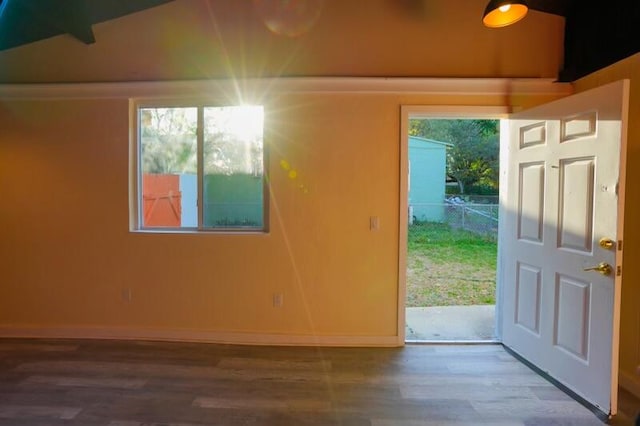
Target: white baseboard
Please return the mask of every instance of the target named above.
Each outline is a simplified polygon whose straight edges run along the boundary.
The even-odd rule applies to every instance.
[[[395,347],[402,346],[397,336],[351,336],[329,335],[307,335],[263,333],[229,332],[171,329],[144,329],[122,328],[82,327],[22,327],[0,326],[0,338],[50,338],[91,339],[142,340],[214,343],[246,345],[309,346],[360,347]]]
[[[619,385],[636,396],[640,398],[640,377],[635,373],[626,372],[621,370],[619,373]]]

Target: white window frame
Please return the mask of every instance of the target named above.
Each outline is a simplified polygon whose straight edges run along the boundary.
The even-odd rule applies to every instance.
[[[224,104],[206,99],[193,100],[189,99],[131,99],[130,104],[130,201],[130,231],[135,232],[162,233],[198,233],[211,234],[224,233],[253,234],[268,234],[270,230],[269,211],[270,192],[268,183],[269,179],[269,150],[263,125],[263,159],[262,186],[263,190],[262,203],[262,227],[229,226],[225,227],[218,226],[214,227],[204,226],[204,208],[202,200],[204,199],[204,165],[203,161],[204,153],[204,109],[208,107],[224,107],[241,106],[241,104],[226,103]],[[140,110],[147,108],[197,108],[197,128],[196,133],[197,145],[197,227],[151,227],[143,225],[142,180],[142,155],[140,117]],[[265,108],[265,118],[266,116],[266,106],[254,104]]]

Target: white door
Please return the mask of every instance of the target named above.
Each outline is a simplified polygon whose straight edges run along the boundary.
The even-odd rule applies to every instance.
[[[508,166],[501,253],[503,301],[502,331],[504,344],[605,413],[615,414],[617,402],[618,337],[621,277],[622,223],[625,122],[627,113],[628,81],[620,81],[512,115],[509,128]]]

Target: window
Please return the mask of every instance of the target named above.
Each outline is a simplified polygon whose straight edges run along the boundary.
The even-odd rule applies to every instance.
[[[265,214],[267,201],[264,170],[265,154],[263,139],[263,106],[222,106],[148,107],[138,107],[138,229],[216,230],[253,230],[266,231]]]

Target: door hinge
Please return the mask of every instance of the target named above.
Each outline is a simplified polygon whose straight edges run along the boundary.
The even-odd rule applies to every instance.
[[[622,240],[618,240],[617,245],[617,249],[618,251],[622,251],[623,243],[623,241]]]
[[[617,266],[616,269],[616,276],[621,276],[622,272],[622,268],[621,266]]]

